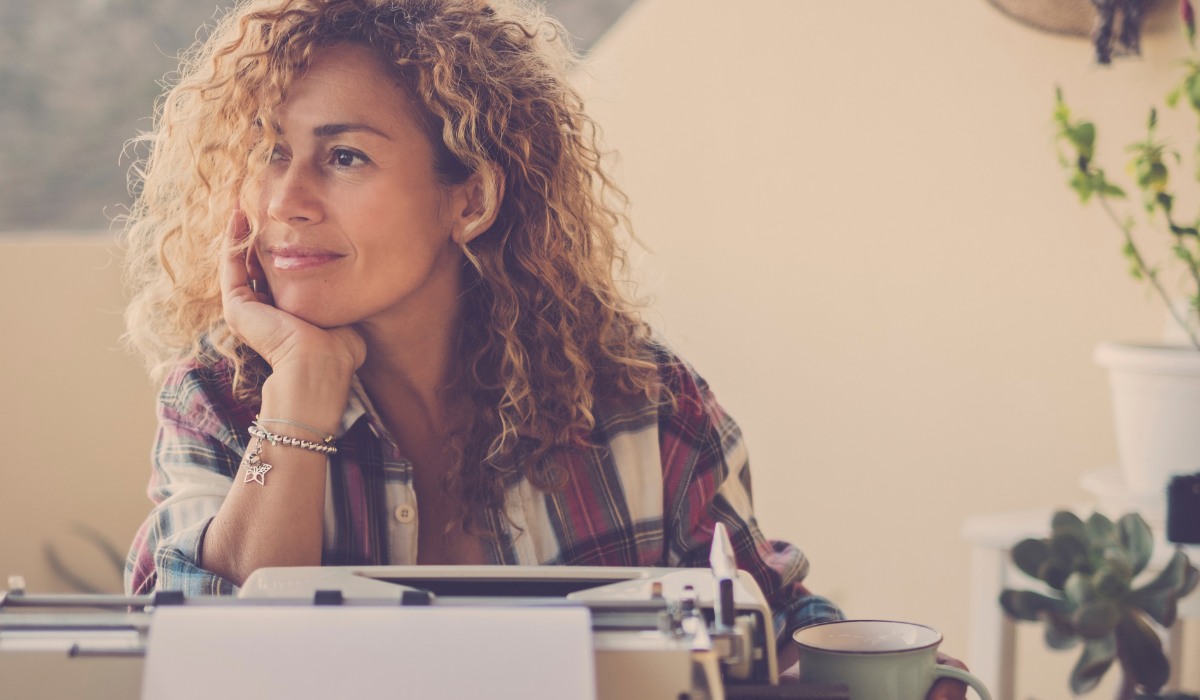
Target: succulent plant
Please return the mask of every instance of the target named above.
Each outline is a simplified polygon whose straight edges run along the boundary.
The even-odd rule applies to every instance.
[[[1050,538],[1021,540],[1011,551],[1013,561],[1021,571],[1046,583],[1049,595],[1030,590],[1004,590],[999,601],[1008,616],[1021,620],[1045,622],[1045,641],[1053,649],[1067,649],[1083,643],[1083,650],[1069,680],[1072,692],[1079,695],[1094,689],[1115,661],[1125,673],[1120,698],[1131,699],[1137,687],[1155,694],[1168,680],[1170,669],[1160,639],[1149,620],[1167,628],[1175,622],[1177,600],[1195,588],[1200,575],[1182,551],[1177,549],[1165,568],[1147,584],[1134,588],[1134,581],[1144,570],[1153,552],[1153,536],[1147,523],[1136,513],[1125,514],[1116,523],[1096,512],[1085,522],[1068,510],[1054,513]]]

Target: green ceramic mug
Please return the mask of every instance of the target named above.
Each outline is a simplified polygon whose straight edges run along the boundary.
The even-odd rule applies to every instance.
[[[951,678],[965,682],[978,693],[982,700],[991,700],[989,693],[981,681],[969,673],[953,667],[937,664],[936,653],[943,636],[938,631],[922,625],[894,621],[852,620],[818,624],[798,630],[792,635],[800,653],[800,681],[807,683],[832,683],[848,685],[850,700],[925,700],[927,693],[939,678]]]

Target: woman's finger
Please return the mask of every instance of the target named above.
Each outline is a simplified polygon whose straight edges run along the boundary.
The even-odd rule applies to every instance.
[[[247,262],[247,250],[237,247],[250,233],[248,220],[240,207],[234,207],[224,236],[219,272],[222,295],[224,318],[235,335],[269,361],[270,349],[279,343],[276,337],[283,320],[276,315],[280,312],[266,302],[267,296],[256,292],[251,288]]]
[[[249,232],[248,220],[241,208],[235,207],[231,215],[225,232],[220,260],[219,270],[222,293],[227,301],[241,294],[241,288],[250,291],[247,285],[249,278],[246,263],[246,254],[244,250],[237,250],[237,247]]]
[[[967,684],[957,680],[942,678],[931,689],[926,700],[966,700]],[[937,663],[951,666],[967,672],[969,668],[961,661],[939,651],[936,659]]]
[[[942,678],[937,681],[928,693],[926,700],[966,700],[967,685],[960,681],[947,678]]]
[[[246,266],[250,285],[260,303],[273,304],[272,295],[266,277],[255,248],[251,247],[246,252]]]
[[[779,681],[781,684],[790,683],[799,683],[800,665],[798,661],[785,670],[779,672]]]
[[[969,671],[969,669],[965,663],[938,650],[936,658],[936,662],[939,664],[949,665],[964,671]]]

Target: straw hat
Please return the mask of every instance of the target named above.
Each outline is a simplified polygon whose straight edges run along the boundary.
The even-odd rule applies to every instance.
[[[1008,16],[1026,25],[1045,31],[1058,34],[1083,37],[1091,37],[1096,22],[1097,12],[1091,0],[987,0],[994,6]],[[1158,0],[1144,0],[1144,5],[1147,10],[1158,3]]]

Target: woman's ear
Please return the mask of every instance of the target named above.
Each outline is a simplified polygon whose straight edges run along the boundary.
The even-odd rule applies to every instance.
[[[452,237],[455,243],[464,245],[477,236],[488,230],[496,220],[504,194],[504,173],[498,165],[490,162],[486,167],[475,172],[462,184],[455,187]]]

